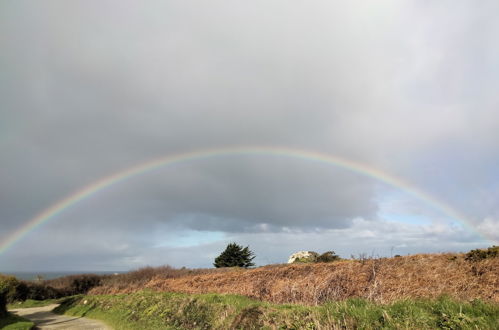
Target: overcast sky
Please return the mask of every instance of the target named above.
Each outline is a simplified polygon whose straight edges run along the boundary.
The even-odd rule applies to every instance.
[[[186,162],[147,173],[110,187],[72,206],[20,240],[0,256],[0,271],[83,270],[126,270],[148,265],[208,267],[229,242],[235,241],[255,251],[257,265],[285,262],[290,254],[300,250],[335,251],[345,258],[357,254],[382,255],[469,250],[499,242],[499,3],[495,1],[234,1],[29,1],[13,0],[0,2],[0,243],[46,208],[91,183],[116,172],[159,157],[198,150],[249,145],[296,148],[328,154],[358,162],[408,182],[462,213],[472,225],[465,226],[410,194],[358,173],[306,160],[264,155],[226,156]]]

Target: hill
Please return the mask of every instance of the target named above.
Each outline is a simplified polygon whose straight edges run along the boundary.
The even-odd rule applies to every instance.
[[[425,298],[437,298],[443,295],[462,301],[470,301],[477,299],[495,303],[499,303],[499,258],[491,258],[475,261],[466,260],[466,254],[421,254],[401,257],[387,258],[344,260],[332,263],[271,265],[252,269],[191,270],[174,270],[170,268],[148,268],[102,280],[101,285],[89,290],[90,295],[129,293],[150,289],[160,292],[176,292],[196,294],[207,293],[237,294],[273,303],[294,303],[310,305],[320,304],[329,301],[339,301],[351,298],[361,298],[384,304],[406,299]]]

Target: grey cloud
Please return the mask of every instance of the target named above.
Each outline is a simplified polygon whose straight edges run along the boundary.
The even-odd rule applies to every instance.
[[[7,263],[28,271],[44,269],[44,265],[58,264],[60,269],[71,270],[92,269],[115,270],[126,270],[151,265],[169,264],[178,267],[211,267],[213,260],[225,247],[228,242],[235,241],[250,248],[258,256],[255,260],[258,265],[286,262],[289,255],[299,250],[312,250],[321,252],[333,250],[343,257],[358,256],[362,254],[370,256],[388,256],[396,254],[404,254],[439,252],[463,252],[474,248],[487,246],[476,234],[468,232],[462,228],[443,222],[437,222],[423,226],[384,221],[369,221],[357,217],[349,228],[325,230],[306,232],[298,230],[278,233],[241,233],[228,235],[222,239],[211,243],[195,244],[183,247],[147,245],[135,240],[131,232],[121,232],[117,229],[117,233],[101,232],[93,232],[89,229],[80,231],[73,237],[54,235],[54,231],[42,234],[41,241],[45,238],[55,242],[50,245],[41,246],[36,240],[26,240],[15,258],[11,256],[4,257]],[[78,246],[86,247],[84,253]]]
[[[211,147],[247,145],[279,145],[320,151],[356,160],[414,183],[464,212],[478,226],[484,218],[496,218],[498,142],[497,82],[497,3],[484,1],[481,5],[387,1],[374,8],[361,4],[323,1],[305,4],[297,1],[258,2],[198,1],[195,5],[177,1],[153,2],[146,6],[135,2],[64,2],[4,1],[0,6],[0,30],[9,32],[1,34],[0,125],[0,239],[4,238],[44,208],[95,180],[130,166],[165,155]],[[345,230],[354,226],[353,218],[377,219],[380,197],[388,192],[372,180],[342,170],[286,159],[228,157],[198,162],[161,170],[117,185],[71,208],[45,227],[48,232],[59,226],[60,230],[84,232],[95,226],[107,232],[119,227],[125,241],[133,231],[138,241],[129,252],[140,251],[153,231],[165,225],[175,230],[221,231],[231,235],[281,234],[289,229],[310,233],[318,229]],[[116,255],[110,246],[101,246],[103,259]],[[407,205],[407,213],[421,212],[419,206]]]

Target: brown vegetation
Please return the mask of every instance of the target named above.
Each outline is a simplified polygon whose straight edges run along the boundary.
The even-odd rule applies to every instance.
[[[254,269],[176,270],[169,267],[157,268],[149,268],[103,280],[103,285],[93,288],[89,294],[104,294],[129,293],[146,288],[161,291],[192,293],[227,293],[240,294],[259,299],[276,303],[297,303],[314,305],[333,300],[342,300],[354,297],[365,298],[377,302],[386,303],[405,298],[435,298],[442,295],[446,295],[462,300],[482,299],[488,301],[499,302],[499,258],[490,258],[474,262],[465,259],[464,254],[421,254],[406,257],[352,260],[344,260],[332,263],[277,265],[272,265]]]
[[[144,288],[151,280],[164,280],[197,275],[219,273],[225,273],[231,270],[227,268],[213,269],[191,269],[185,268],[177,269],[167,265],[163,266],[157,267],[146,267],[123,274],[111,275],[106,275],[101,278],[102,284],[98,289],[108,288],[112,288],[113,291],[120,292],[128,291],[128,289],[132,287],[137,288]]]

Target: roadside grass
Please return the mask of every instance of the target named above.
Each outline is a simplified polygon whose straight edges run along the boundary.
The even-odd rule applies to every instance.
[[[190,294],[142,291],[130,294],[77,296],[66,299],[55,312],[99,319],[118,329],[287,329],[431,329],[435,328],[448,329],[499,329],[499,305],[476,300],[469,302],[461,302],[445,296],[437,299],[413,299],[401,300],[388,304],[381,304],[357,298],[311,306],[290,304],[281,305],[258,301],[242,296],[227,294]]]
[[[1,318],[0,319],[0,329],[7,330],[27,330],[34,329],[35,324],[32,322],[19,316],[15,315],[9,313],[7,317]]]
[[[26,308],[35,307],[41,307],[61,302],[64,298],[61,298],[57,299],[37,300],[28,299],[22,302],[15,302],[7,305],[8,309]]]

